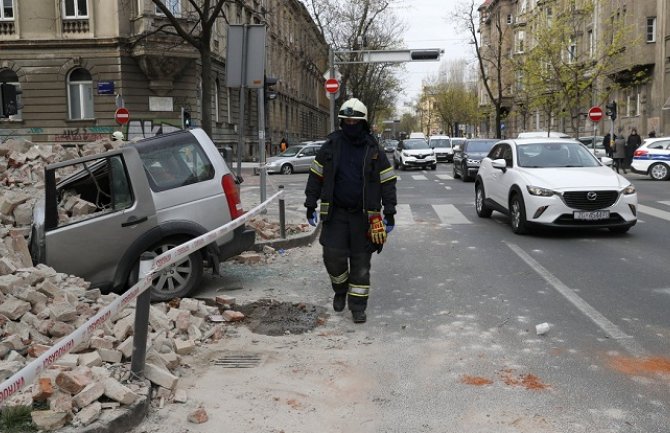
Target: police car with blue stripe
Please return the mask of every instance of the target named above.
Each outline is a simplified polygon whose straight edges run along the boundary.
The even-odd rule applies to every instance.
[[[647,138],[635,152],[631,167],[633,172],[640,174],[648,174],[653,180],[666,180],[670,179],[670,137],[659,137],[657,138]]]

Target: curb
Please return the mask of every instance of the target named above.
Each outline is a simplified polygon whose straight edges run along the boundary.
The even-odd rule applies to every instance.
[[[300,234],[284,239],[273,239],[256,242],[252,249],[257,252],[263,252],[263,247],[268,246],[274,248],[275,250],[280,249],[288,249],[312,244],[315,238],[317,238],[321,228],[321,224],[318,224],[315,229],[308,233]]]

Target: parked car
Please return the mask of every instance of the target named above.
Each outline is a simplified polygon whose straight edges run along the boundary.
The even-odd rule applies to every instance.
[[[638,200],[635,187],[625,178],[616,173],[597,158],[581,143],[575,140],[537,138],[529,139],[506,140],[498,142],[482,161],[475,182],[475,206],[478,217],[489,218],[494,210],[509,215],[513,233],[522,234],[537,226],[580,228],[607,228],[613,232],[624,233],[636,224]]]
[[[394,152],[399,142],[398,140],[392,139],[385,139],[382,144],[385,152],[390,153]]]
[[[286,174],[286,175],[299,172],[308,172],[313,160],[315,159],[317,153],[321,146],[321,143],[310,142],[309,144],[302,144],[289,146],[285,151],[275,156],[268,158],[266,164],[266,169],[268,174],[277,173]],[[259,174],[259,169],[255,166],[253,174]]]
[[[649,175],[653,180],[666,180],[670,179],[670,137],[659,137],[655,138],[646,138],[634,153],[631,169],[636,173]]]
[[[473,179],[479,168],[481,160],[486,156],[495,143],[500,140],[494,139],[467,139],[464,144],[455,148],[453,159],[453,178],[460,178],[465,182]]]
[[[435,153],[435,157],[438,162],[443,161],[449,162],[453,161],[453,153],[452,142],[450,137],[445,135],[435,135],[429,137],[429,145]]]
[[[436,170],[437,164],[433,150],[429,146],[427,140],[421,138],[413,139],[409,138],[399,142],[393,156],[394,164],[394,168],[404,170],[413,167],[425,168],[429,167],[433,170]]]
[[[146,251],[161,253],[236,219],[244,213],[239,196],[237,182],[214,144],[202,129],[191,129],[157,136],[129,144],[118,150],[48,165],[45,171],[45,197],[35,205],[30,243],[31,255],[35,263],[44,263],[59,272],[76,275],[90,281],[93,287],[117,291],[124,289],[136,278],[141,254]],[[164,300],[186,296],[199,286],[205,263],[217,274],[220,262],[251,248],[255,241],[255,231],[242,226],[159,273],[153,281],[151,290],[152,300]]]
[[[607,153],[603,144],[604,138],[603,136],[585,136],[583,137],[578,137],[577,140],[584,144],[595,156],[600,157],[607,156]]]

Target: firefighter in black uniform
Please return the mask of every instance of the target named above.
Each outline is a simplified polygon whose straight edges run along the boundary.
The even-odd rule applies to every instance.
[[[396,203],[396,177],[385,153],[371,134],[367,120],[367,107],[359,100],[353,97],[343,104],[338,114],[341,129],[330,134],[327,141],[323,144],[311,166],[305,193],[308,222],[315,227],[317,223],[317,203],[320,199],[319,215],[323,223],[320,241],[323,247],[323,260],[334,290],[333,309],[338,312],[343,310],[347,302],[355,323],[366,322],[366,310],[369,293],[371,256],[374,251],[380,253],[387,235],[393,229]]]

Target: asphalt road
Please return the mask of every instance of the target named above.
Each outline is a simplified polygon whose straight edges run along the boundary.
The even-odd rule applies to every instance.
[[[670,183],[652,181],[642,176],[628,175],[638,189],[640,204],[639,223],[626,234],[613,234],[606,230],[545,232],[523,236],[513,235],[506,217],[496,212],[491,219],[478,219],[473,206],[474,184],[452,179],[451,164],[440,164],[437,171],[399,171],[397,223],[382,254],[373,258],[372,290],[366,332],[384,347],[369,374],[377,386],[370,396],[378,405],[376,432],[667,432],[670,428],[670,287],[667,249],[670,242]],[[269,177],[270,191],[281,183],[286,186],[287,207],[301,211],[306,174]],[[545,335],[537,335],[535,325],[547,322],[551,328]],[[256,194],[252,184],[242,194]]]

